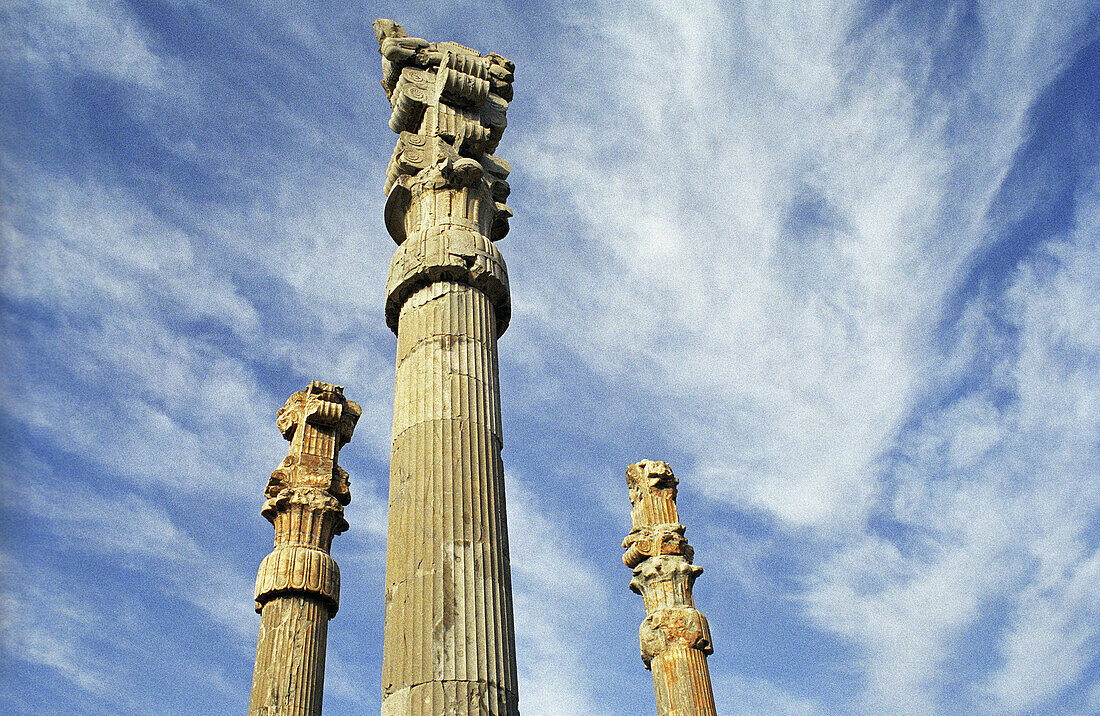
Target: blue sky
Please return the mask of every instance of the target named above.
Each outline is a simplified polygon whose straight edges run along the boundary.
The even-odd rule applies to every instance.
[[[603,2],[203,3],[46,0],[10,4],[1,12],[0,309],[3,320],[0,711],[13,714],[240,714],[246,709],[258,624],[250,589],[273,532],[259,514],[266,477],[287,452],[273,419],[286,397],[315,378],[340,383],[365,412],[341,460],[352,477],[351,529],[333,545],[343,576],[342,607],[330,630],[325,713],[370,713],[378,704],[394,339],[383,322],[383,283],[393,245],[382,224],[382,185],[393,142],[371,21],[390,16],[416,36],[500,52],[518,65],[509,128],[498,152],[512,162],[512,232],[501,243],[513,284],[513,320],[499,347],[522,711],[526,714],[625,715],[652,711],[651,681],[637,654],[642,601],[629,591],[619,543],[630,527],[624,466],[641,458],[668,459],[681,479],[680,511],[704,573],[695,589],[717,645],[709,664],[722,714],[1097,714],[1100,710],[1100,4],[1070,2]]]

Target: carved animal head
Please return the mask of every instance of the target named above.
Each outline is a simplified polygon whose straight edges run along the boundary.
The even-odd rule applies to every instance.
[[[379,18],[373,24],[374,32],[380,45],[386,38],[393,37],[408,37],[402,26],[391,20]]]
[[[668,463],[661,461],[643,460],[639,462],[628,466],[626,474],[632,504],[636,504],[646,492],[662,490],[672,490],[674,500],[676,486],[679,482]]]

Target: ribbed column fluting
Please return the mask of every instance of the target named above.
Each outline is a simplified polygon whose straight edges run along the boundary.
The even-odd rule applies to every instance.
[[[494,306],[482,291],[460,282],[437,281],[417,290],[403,303],[399,319],[389,518],[382,714],[518,714],[505,502],[496,349],[497,326]]]
[[[703,716],[717,713],[705,654],[698,649],[675,643],[653,658],[651,664],[654,680],[654,687],[659,716]]]
[[[321,714],[327,634],[329,615],[328,608],[317,599],[304,595],[290,594],[267,602],[262,608],[261,625],[249,712],[250,716],[312,716]]]

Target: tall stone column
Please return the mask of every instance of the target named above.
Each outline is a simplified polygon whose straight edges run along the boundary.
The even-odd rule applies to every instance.
[[[275,526],[275,548],[261,563],[256,581],[255,600],[261,623],[249,712],[251,716],[320,716],[321,710],[328,620],[337,613],[339,598],[339,568],[329,553],[333,536],[348,529],[342,508],[350,502],[348,475],[337,463],[339,449],[349,441],[361,411],[359,405],[344,398],[341,387],[314,380],[307,390],[295,392],[277,413],[277,427],[291,444],[289,453],[269,479],[262,514]]]
[[[692,564],[694,553],[684,536],[685,527],[679,523],[676,505],[677,479],[666,462],[644,460],[628,467],[626,474],[632,508],[633,529],[624,541],[624,564],[633,569],[632,590],[643,597],[647,615],[640,628],[641,655],[646,668],[652,670],[658,716],[706,716],[716,714],[706,657],[713,652],[707,619],[694,606],[692,586],[703,569]]]
[[[389,126],[400,135],[387,172],[385,225],[398,245],[387,281],[386,319],[397,336],[396,382],[389,504],[382,715],[517,714],[518,699],[505,502],[496,342],[510,318],[510,299],[505,262],[493,242],[507,233],[508,163],[492,155],[505,127],[514,65],[497,54],[484,55],[452,42],[431,43],[408,35],[391,20],[374,23],[383,59],[383,86],[393,108]]]

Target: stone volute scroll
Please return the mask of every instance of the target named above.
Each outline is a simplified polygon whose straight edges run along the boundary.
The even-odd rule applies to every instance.
[[[646,668],[652,670],[658,714],[662,716],[703,716],[716,714],[706,657],[713,652],[709,627],[705,616],[695,608],[692,588],[703,569],[693,564],[694,551],[685,538],[685,526],[679,523],[676,502],[678,481],[667,462],[644,460],[627,468],[626,475],[632,509],[632,530],[623,542],[625,565],[633,570],[630,589],[643,597],[647,615],[639,630],[641,656]]]
[[[277,414],[276,426],[290,443],[289,454],[270,476],[261,513],[275,528],[274,550],[259,565],[255,591],[256,610],[262,615],[249,715],[312,716],[321,714],[328,620],[339,610],[340,571],[329,553],[333,537],[349,528],[343,512],[350,499],[348,474],[337,464],[339,451],[350,439],[361,412],[359,405],[344,398],[342,387],[314,380],[306,390],[294,392]]]
[[[497,53],[482,54],[455,42],[432,42],[410,36],[391,19],[373,23],[382,63],[382,86],[391,107],[389,126],[398,136],[385,181],[385,224],[397,246],[387,278],[385,317],[397,337],[393,433],[390,478],[381,713],[385,716],[517,715],[518,689],[505,500],[497,342],[511,319],[507,266],[495,243],[509,231],[509,163],[494,154],[505,128],[507,108],[512,98],[513,64]]]

